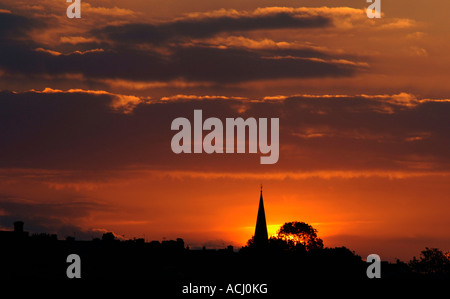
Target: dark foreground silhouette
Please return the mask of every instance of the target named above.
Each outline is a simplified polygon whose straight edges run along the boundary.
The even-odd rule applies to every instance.
[[[35,279],[67,279],[66,270],[69,265],[66,261],[68,254],[78,254],[81,259],[81,279],[133,279],[160,280],[180,283],[188,281],[243,282],[252,282],[265,283],[273,281],[283,281],[307,279],[367,279],[366,271],[369,264],[347,248],[322,248],[307,250],[300,246],[287,248],[274,241],[269,242],[266,247],[255,247],[250,243],[236,252],[231,246],[220,250],[191,250],[186,248],[182,239],[146,242],[142,239],[122,241],[116,240],[111,232],[104,234],[102,239],[95,239],[91,241],[79,241],[70,237],[65,240],[58,240],[56,235],[41,234],[29,236],[23,229],[23,223],[17,223],[14,231],[0,232],[0,279],[30,278]],[[406,263],[398,262],[393,264],[382,262],[382,278],[394,279],[425,278],[449,278],[448,265],[443,262],[440,266],[442,271],[437,273],[430,270],[419,272]],[[426,260],[422,258],[413,262],[424,269]]]

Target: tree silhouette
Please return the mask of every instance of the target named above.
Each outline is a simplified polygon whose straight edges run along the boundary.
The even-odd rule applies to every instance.
[[[304,222],[299,222],[296,221],[292,222],[288,222],[281,226],[276,236],[275,237],[276,239],[285,241],[290,247],[303,247],[307,250],[318,249],[323,249],[323,241],[317,235],[317,230],[310,225]]]
[[[246,247],[250,247],[250,248],[254,246],[254,234],[247,242]]]
[[[296,250],[305,251],[305,249],[303,245],[299,244],[299,246],[296,246],[287,242],[287,241],[274,237],[270,237],[268,240],[268,246],[265,248],[271,251],[283,251]],[[252,236],[247,242],[246,246],[243,247],[244,250],[255,248],[254,241],[254,236]]]
[[[409,265],[413,271],[420,273],[436,275],[450,275],[450,253],[446,252],[446,254],[437,248],[430,248],[426,247],[421,253],[419,260],[415,256],[409,263]]]

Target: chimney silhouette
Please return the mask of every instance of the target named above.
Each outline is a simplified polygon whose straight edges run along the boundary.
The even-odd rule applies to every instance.
[[[262,191],[262,187],[261,185],[261,189],[259,205],[257,219],[255,230],[254,239],[254,246],[258,248],[260,248],[265,247],[268,243],[268,235],[266,221],[264,207]]]
[[[17,233],[22,233],[24,232],[23,228],[24,226],[24,222],[20,221],[16,221],[15,223],[14,221],[14,232]]]

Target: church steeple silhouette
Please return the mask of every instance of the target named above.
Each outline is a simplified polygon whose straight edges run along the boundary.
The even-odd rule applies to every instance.
[[[259,205],[255,230],[254,239],[254,246],[257,247],[264,247],[268,242],[268,235],[266,221],[264,207],[262,191],[262,186],[261,184],[261,188]]]

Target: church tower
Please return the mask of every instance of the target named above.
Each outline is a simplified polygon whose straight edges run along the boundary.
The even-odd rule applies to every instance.
[[[265,247],[268,243],[268,235],[266,221],[264,207],[262,191],[262,187],[261,185],[261,189],[259,205],[257,219],[255,230],[254,239],[254,243],[255,247],[260,247],[258,248]]]

